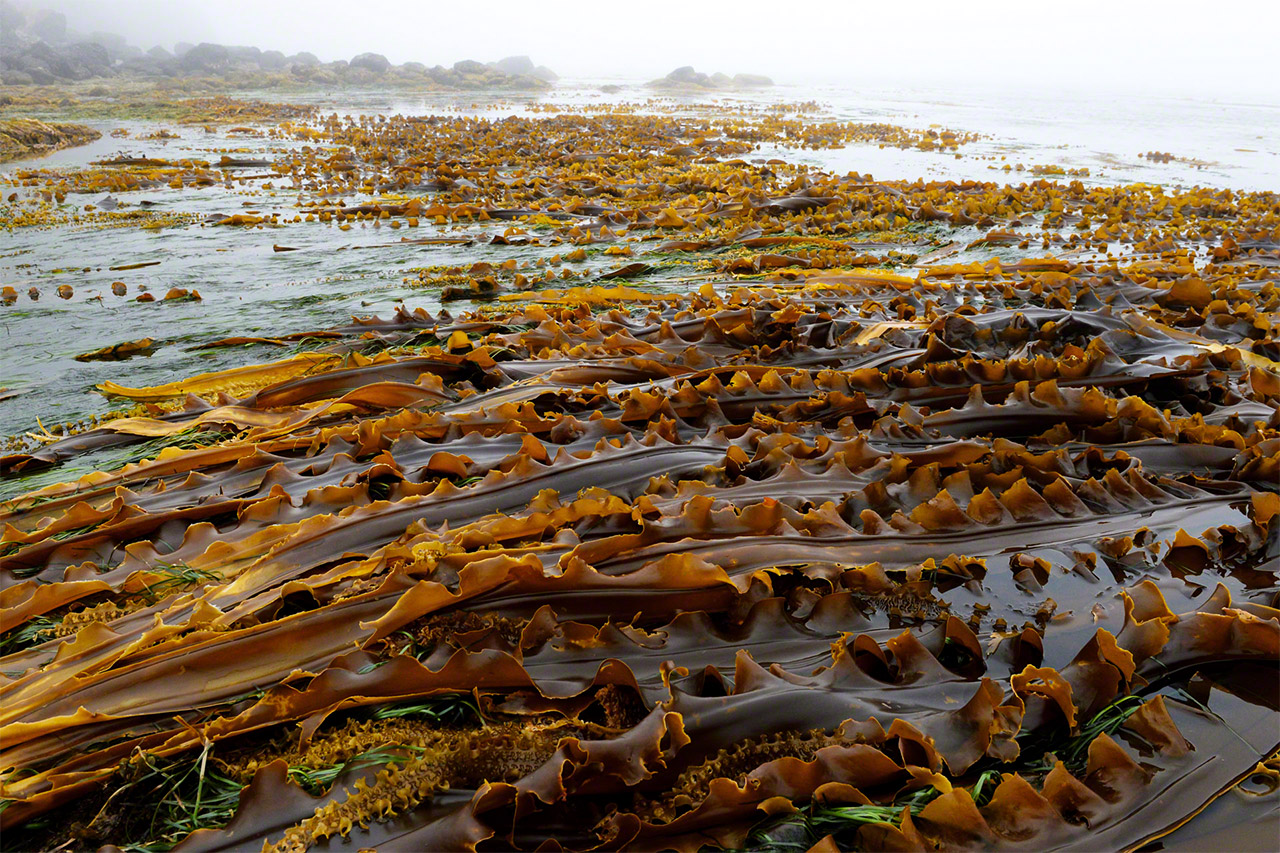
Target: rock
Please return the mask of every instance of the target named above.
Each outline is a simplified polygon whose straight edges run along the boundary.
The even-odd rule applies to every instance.
[[[773,82],[767,77],[761,75],[739,74],[732,77],[718,72],[712,75],[698,72],[691,66],[683,66],[674,70],[665,77],[652,81],[647,85],[657,88],[672,88],[676,89],[687,88],[710,89],[741,88],[752,88],[772,86]]]
[[[320,60],[313,54],[309,52],[303,51],[290,56],[287,61],[291,66],[312,67],[320,65]]]
[[[173,50],[174,56],[181,58],[194,47],[191,43],[180,41],[175,43]]]
[[[672,82],[697,84],[700,77],[705,78],[706,74],[700,74],[696,72],[693,66],[683,66],[675,69],[667,75],[665,79]]]
[[[0,36],[15,33],[24,28],[26,21],[25,15],[17,6],[8,0],[0,0]]]
[[[510,56],[491,64],[493,67],[509,75],[526,75],[530,76],[534,75],[535,67],[531,59],[527,56]]]
[[[146,55],[157,61],[162,61],[174,59],[174,55],[163,47],[158,45],[149,50]]]
[[[403,71],[415,74],[423,74],[427,72],[427,67],[422,63],[414,61],[410,61],[402,64],[400,67]]]
[[[36,13],[33,19],[27,26],[28,32],[40,39],[52,43],[61,43],[67,39],[67,20],[64,14],[49,9]]]
[[[30,85],[35,82],[31,74],[23,71],[6,71],[2,78],[5,85],[15,86],[18,85]]]
[[[465,60],[454,63],[453,70],[459,74],[464,75],[477,75],[481,74],[486,70],[486,66],[482,63],[472,60]]]
[[[275,50],[267,50],[262,52],[258,60],[259,67],[269,70],[277,70],[283,68],[287,62],[285,55],[281,51]]]
[[[363,68],[375,74],[382,74],[390,69],[391,64],[385,56],[376,53],[366,52],[356,56],[351,60],[350,65],[353,68]]]
[[[108,54],[109,62],[118,59],[127,57],[134,48],[129,43],[125,37],[115,33],[100,31],[95,30],[82,40],[102,46]]]
[[[16,70],[25,70],[42,69],[46,71],[53,71],[61,60],[57,52],[44,41],[35,41],[20,52],[9,54],[8,59],[9,64]]]
[[[201,43],[180,55],[181,66],[185,71],[200,73],[205,73],[223,69],[230,63],[231,55],[227,47],[218,44],[208,43]]]
[[[61,76],[76,80],[81,80],[96,76],[107,76],[111,74],[112,60],[106,48],[97,42],[79,42],[63,47],[59,53],[61,61],[59,69],[50,69]]]
[[[544,65],[540,65],[535,68],[530,76],[548,83],[554,82],[559,79],[559,75],[555,73],[552,69]]]
[[[229,58],[232,64],[239,65],[259,65],[262,53],[258,47],[244,46],[232,46],[227,48]]]

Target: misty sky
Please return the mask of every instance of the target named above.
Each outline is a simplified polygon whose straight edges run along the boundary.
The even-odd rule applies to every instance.
[[[891,83],[935,82],[961,89],[974,86],[1135,92],[1280,103],[1280,88],[1275,69],[1280,0],[1159,0],[975,0],[874,2],[645,0],[626,2],[546,0],[412,0],[46,0],[40,4],[66,12],[71,26],[81,31],[103,29],[121,33],[140,46],[206,41],[315,53],[323,60],[344,59],[365,50],[383,53],[393,60],[449,65],[460,59],[494,60],[510,54],[526,54],[566,76],[657,77],[684,63],[708,71],[765,73],[783,84],[828,81]]]

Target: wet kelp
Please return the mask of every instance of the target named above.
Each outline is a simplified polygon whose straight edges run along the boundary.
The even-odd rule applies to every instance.
[[[44,153],[61,148],[85,144],[100,137],[99,132],[83,125],[48,123],[32,119],[0,119],[0,162]]]
[[[108,381],[100,390],[135,407],[90,429],[14,448],[0,468],[15,478],[109,447],[134,452],[130,463],[29,492],[3,503],[0,680],[6,843],[187,850],[422,849],[1134,849],[1176,831],[1225,792],[1264,788],[1276,778],[1280,440],[1275,197],[1140,187],[892,185],[826,175],[723,161],[742,152],[722,128],[677,154],[553,158],[572,133],[663,133],[686,140],[693,127],[619,117],[520,120],[539,133],[475,135],[475,120],[319,122],[315,131],[352,144],[313,174],[303,222],[463,221],[465,238],[510,247],[511,263],[435,272],[494,302],[457,315],[407,309],[297,336],[211,342],[289,347],[275,359],[144,387]],[[948,264],[908,223],[988,227],[988,242],[1005,243],[1034,216],[1054,256]],[[601,243],[633,253],[566,286],[557,261],[524,253],[556,241],[573,253]],[[379,180],[432,195],[351,206],[339,192]],[[464,148],[544,164],[545,176],[466,166]],[[852,237],[870,232],[919,256],[888,270]],[[704,260],[698,282],[651,287],[668,257]],[[458,150],[394,170],[371,152],[427,145]],[[700,155],[702,182],[672,183]],[[1083,256],[1098,240],[1123,257]]]

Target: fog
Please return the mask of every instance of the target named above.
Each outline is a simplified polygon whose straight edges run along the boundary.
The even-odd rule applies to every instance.
[[[702,71],[765,73],[780,83],[934,84],[959,90],[970,87],[1135,92],[1278,103],[1280,92],[1273,70],[1276,32],[1280,32],[1280,1],[1219,0],[1215,3],[1141,0],[1085,0],[1051,4],[1035,0],[984,2],[909,0],[895,3],[829,2],[798,0],[715,2],[652,0],[634,3],[469,1],[219,0],[50,0],[37,4],[65,12],[73,29],[116,31],[144,49],[182,41],[248,45],[290,53],[306,50],[329,62],[369,50],[385,54],[391,61],[449,65],[460,59],[491,60],[522,53],[568,77],[655,78],[680,65],[692,64]]]

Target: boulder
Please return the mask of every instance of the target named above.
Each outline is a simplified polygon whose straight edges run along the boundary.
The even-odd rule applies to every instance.
[[[197,73],[206,73],[223,69],[230,63],[231,55],[227,47],[218,44],[208,43],[201,43],[180,55],[181,65],[184,70]]]
[[[131,45],[125,37],[116,33],[94,30],[87,37],[83,37],[83,41],[101,45],[107,52],[110,60],[122,59],[130,55],[131,51],[138,50]]]
[[[235,65],[259,65],[262,53],[260,48],[249,46],[231,46],[227,48],[230,61]]]
[[[269,70],[277,70],[283,68],[287,62],[285,55],[281,51],[275,50],[267,50],[262,52],[258,59],[259,67]]]
[[[667,75],[665,79],[671,82],[697,84],[699,78],[705,78],[707,75],[698,73],[693,66],[683,66],[675,69]]]
[[[422,62],[410,61],[402,64],[400,67],[404,72],[415,74],[423,74],[427,72],[427,68]]]
[[[303,51],[288,57],[288,63],[294,66],[311,67],[320,65],[320,60],[313,54],[309,52]]]
[[[545,82],[552,83],[559,79],[559,75],[555,73],[552,69],[544,65],[540,65],[535,68],[530,75]]]
[[[173,59],[174,55],[162,46],[158,45],[147,51],[147,56],[156,61],[164,61]]]
[[[491,64],[493,67],[509,75],[534,75],[535,67],[531,59],[527,56],[510,56]]]
[[[67,77],[78,80],[96,76],[106,76],[110,74],[113,62],[107,48],[96,42],[78,42],[62,48],[59,52]]]
[[[360,68],[365,69],[376,74],[382,74],[390,69],[391,64],[385,56],[376,53],[366,52],[356,56],[351,60],[350,65],[353,68]]]
[[[459,74],[464,75],[476,75],[483,74],[486,69],[485,64],[472,60],[465,60],[454,63],[453,70]]]
[[[45,10],[36,13],[27,26],[28,31],[39,39],[56,44],[67,40],[67,20],[64,14],[50,10]]]
[[[733,85],[743,88],[760,88],[771,87],[776,84],[768,76],[755,74],[740,74],[733,75]]]
[[[173,50],[174,55],[179,58],[182,57],[194,47],[191,43],[180,41],[175,43]]]
[[[0,0],[0,36],[16,33],[26,26],[26,17],[22,10],[10,0]]]

